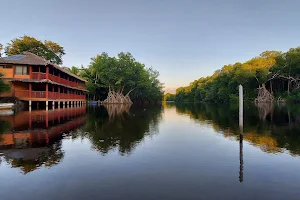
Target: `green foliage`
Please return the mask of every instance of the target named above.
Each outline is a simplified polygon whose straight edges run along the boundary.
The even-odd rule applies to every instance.
[[[168,93],[164,95],[164,101],[175,101],[175,95],[173,94]]]
[[[55,64],[62,64],[62,56],[65,55],[64,48],[58,44],[54,42],[45,40],[44,42],[40,41],[33,37],[27,36],[25,34],[25,36],[18,38],[12,40],[10,44],[9,42],[5,48],[5,54],[9,56],[19,54],[25,51],[27,51],[35,54]]]
[[[268,90],[276,96],[283,96],[286,92],[289,96],[289,92],[295,90],[300,90],[300,47],[290,49],[288,52],[284,53],[276,51],[266,51],[262,53],[257,57],[243,63],[236,63],[232,65],[226,65],[221,69],[216,71],[213,75],[193,81],[188,87],[181,87],[176,90],[175,100],[178,102],[199,102],[203,101],[208,102],[218,102],[220,103],[233,102],[237,101],[238,85],[242,84],[244,88],[244,96],[246,100],[255,100],[258,90],[256,89],[264,84]],[[291,93],[290,99],[296,100],[298,95]]]
[[[73,66],[70,68],[66,67],[62,67],[69,71],[73,74],[79,76],[81,70],[83,70],[83,65],[81,68],[75,67],[77,66]]]
[[[116,91],[123,91],[124,95],[131,91],[130,96],[131,100],[137,100],[160,101],[163,99],[163,91],[162,93],[163,84],[158,80],[159,72],[150,67],[151,68],[146,68],[144,64],[137,62],[134,58],[130,53],[126,53],[120,52],[117,57],[109,57],[107,53],[103,53],[91,59],[91,62],[88,68],[82,70],[79,75],[88,80],[87,87],[91,96],[93,96],[93,99],[98,99],[102,100],[106,98],[106,95],[110,87]]]
[[[289,101],[298,102],[299,104],[300,100],[300,90],[298,89],[293,91],[292,91],[289,97],[288,98]]]

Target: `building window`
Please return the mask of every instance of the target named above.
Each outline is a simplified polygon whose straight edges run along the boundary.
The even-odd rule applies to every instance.
[[[4,69],[3,68],[5,69],[12,68],[12,65],[0,65],[0,69]]]
[[[28,66],[15,66],[15,74],[20,75],[28,75],[29,73]]]

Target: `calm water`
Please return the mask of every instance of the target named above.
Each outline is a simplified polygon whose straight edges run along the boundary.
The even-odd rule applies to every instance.
[[[242,136],[238,124],[238,109],[234,106],[229,106],[198,104],[167,104],[162,106],[102,107],[75,108],[46,111],[21,112],[13,116],[0,116],[0,199],[28,199],[191,199],[300,199],[300,107],[259,106],[245,105],[244,128]]]

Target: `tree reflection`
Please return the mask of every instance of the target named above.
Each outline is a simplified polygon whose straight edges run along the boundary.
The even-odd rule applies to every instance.
[[[117,149],[121,155],[130,154],[135,147],[147,136],[151,136],[159,131],[157,129],[157,125],[161,118],[162,106],[150,106],[143,108],[132,106],[129,110],[129,107],[122,107],[119,105],[110,105],[105,107],[90,107],[88,113],[88,117],[87,122],[82,133],[85,132],[85,137],[88,137],[92,143],[94,149],[104,154],[106,154],[110,151]]]
[[[2,159],[7,162],[6,163],[10,164],[12,168],[20,168],[23,173],[26,174],[39,168],[42,166],[49,167],[51,167],[57,164],[63,159],[64,155],[64,153],[61,148],[61,140],[58,141],[48,146],[44,147],[35,148],[15,149],[10,149],[2,150],[3,155],[1,159],[2,161]]]
[[[292,107],[281,107],[270,105],[266,106],[260,105],[256,106],[253,104],[245,104],[244,121],[244,131],[243,139],[247,141],[251,144],[260,148],[262,151],[270,153],[281,153],[285,149],[289,151],[291,155],[300,155],[300,107],[295,105]],[[238,109],[236,105],[187,104],[186,104],[176,104],[176,112],[187,114],[197,122],[211,124],[216,131],[222,133],[226,137],[234,138],[235,140],[239,140]]]

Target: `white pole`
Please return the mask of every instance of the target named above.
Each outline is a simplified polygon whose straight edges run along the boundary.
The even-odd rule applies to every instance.
[[[243,129],[243,86],[241,85],[239,85],[239,125],[241,129],[242,132]]]
[[[32,101],[30,99],[29,104],[29,110],[31,113],[32,107]]]
[[[46,101],[46,108],[47,112],[49,108],[48,105],[48,101]]]

